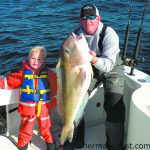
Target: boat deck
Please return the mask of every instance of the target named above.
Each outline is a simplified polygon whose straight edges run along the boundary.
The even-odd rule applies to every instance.
[[[85,129],[85,143],[84,148],[80,149],[81,150],[95,149],[96,150],[106,150],[105,143],[106,138],[105,135],[105,128],[104,124],[101,124],[99,125],[88,127]],[[29,145],[28,150],[46,150],[46,146],[44,141],[43,140],[39,135],[37,131],[38,130],[34,130],[34,132],[32,140],[30,144]],[[4,136],[0,136],[0,141],[3,141],[3,145],[0,145],[0,149],[11,150],[18,150],[16,146],[13,144],[16,144],[17,139],[17,135],[11,135],[10,138],[11,140]],[[54,134],[56,133],[57,135],[56,131]],[[56,134],[55,136],[57,136]]]

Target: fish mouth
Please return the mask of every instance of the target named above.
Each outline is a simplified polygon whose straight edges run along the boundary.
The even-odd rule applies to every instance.
[[[71,34],[72,38],[73,38],[78,41],[79,40],[83,38],[83,34],[78,35],[73,32]]]

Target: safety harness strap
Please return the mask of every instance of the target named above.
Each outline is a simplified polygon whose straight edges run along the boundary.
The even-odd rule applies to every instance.
[[[47,78],[47,75],[39,75],[41,76],[35,75],[26,74],[25,73],[24,78],[32,79],[37,78]]]
[[[40,116],[42,105],[42,99],[40,99],[37,104],[37,114],[36,114],[38,118]]]
[[[105,35],[105,32],[107,28],[107,26],[103,26],[102,30],[99,36],[99,40],[98,44],[100,53],[102,54],[103,52],[103,47],[102,43]]]
[[[21,92],[26,92],[27,94],[34,93],[38,93],[43,94],[51,91],[50,90],[50,89],[39,90],[37,89],[30,89],[30,88],[27,84],[26,89],[23,89],[22,87]]]

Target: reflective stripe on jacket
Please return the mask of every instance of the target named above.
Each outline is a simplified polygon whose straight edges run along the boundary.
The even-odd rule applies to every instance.
[[[36,115],[37,113],[37,107],[38,103],[36,102],[24,102],[20,101],[18,107],[18,111],[20,114],[29,115]],[[51,105],[51,101],[49,100],[45,102],[42,102],[41,109],[42,107],[40,114],[43,114],[49,112],[51,106],[49,105]]]

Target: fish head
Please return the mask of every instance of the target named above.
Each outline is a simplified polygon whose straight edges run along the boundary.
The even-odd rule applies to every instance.
[[[92,57],[89,52],[90,50],[87,43],[85,38],[83,34],[80,34],[79,36],[73,33],[72,33],[64,42],[62,45],[62,53],[63,61],[66,63],[68,63],[72,65],[73,66],[81,65],[86,62],[90,62],[92,58]]]

